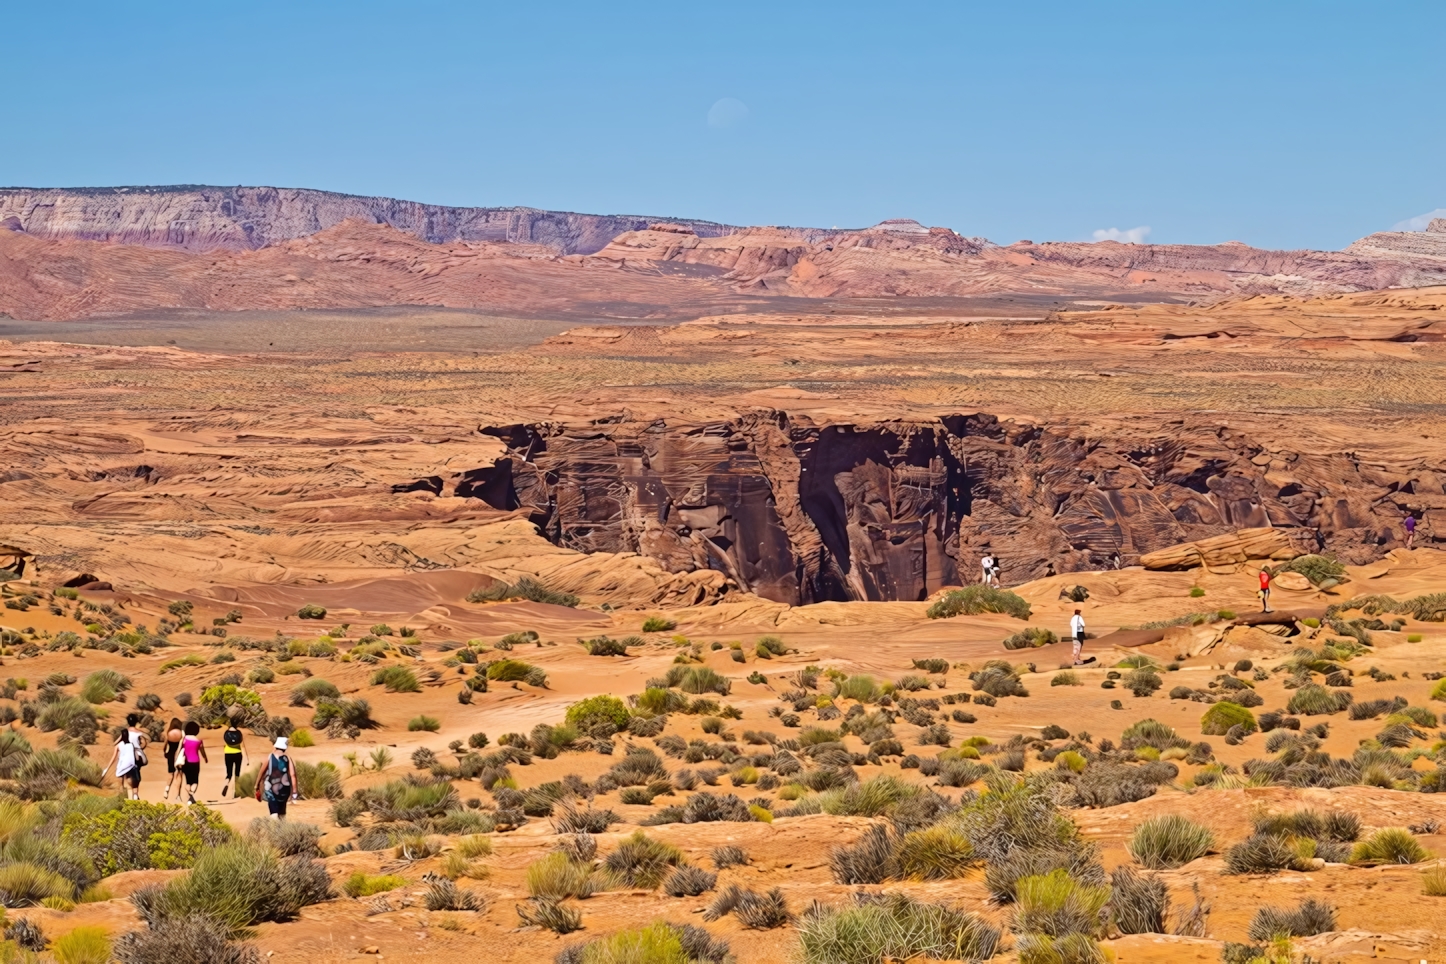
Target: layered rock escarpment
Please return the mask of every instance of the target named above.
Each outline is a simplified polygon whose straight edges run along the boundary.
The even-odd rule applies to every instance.
[[[827,425],[775,411],[759,411],[704,425],[617,417],[583,425],[536,423],[481,428],[504,441],[509,454],[488,467],[401,484],[479,500],[498,510],[526,510],[552,543],[579,551],[639,552],[673,572],[716,569],[745,589],[781,602],[923,599],[940,587],[976,579],[978,560],[987,551],[1002,559],[1006,580],[1016,582],[1060,572],[1102,568],[1174,545],[1251,528],[1283,528],[1301,549],[1326,549],[1353,563],[1373,559],[1395,538],[1403,505],[1446,502],[1445,476],[1424,465],[1367,466],[1350,456],[1271,451],[1238,432],[1180,418],[1151,432],[1092,437],[1082,427],[1019,424],[976,413],[919,421]]]
[[[174,186],[162,187],[0,190],[0,225],[47,239],[94,240],[201,251],[214,249],[251,250],[308,236],[353,218],[389,226],[427,242],[518,242],[544,245],[561,254],[595,252],[621,233],[645,228],[660,218],[628,215],[595,215],[517,207],[457,207],[314,190],[261,187]],[[732,227],[699,220],[683,220],[689,231],[704,236],[727,233]]]

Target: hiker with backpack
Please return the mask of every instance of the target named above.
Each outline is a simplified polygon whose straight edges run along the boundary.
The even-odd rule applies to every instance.
[[[275,740],[274,748],[257,778],[255,794],[257,801],[263,800],[267,803],[271,818],[275,820],[284,820],[288,802],[300,799],[299,784],[296,777],[294,764],[288,753],[288,738],[280,737]]]
[[[227,729],[223,733],[223,757],[225,765],[225,782],[220,796],[224,797],[228,795],[233,779],[239,780],[244,763],[249,761],[249,755],[246,751],[243,732],[236,724],[234,719],[230,719]]]
[[[163,799],[169,800],[172,788],[176,789],[178,801],[182,792],[183,780],[181,767],[182,759],[181,746],[184,738],[183,723],[178,717],[172,717],[164,735],[164,752],[168,775]]]

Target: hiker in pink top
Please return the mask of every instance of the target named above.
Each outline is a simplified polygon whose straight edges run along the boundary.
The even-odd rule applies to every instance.
[[[201,761],[209,762],[203,740],[200,735],[200,726],[195,721],[185,723],[184,736],[180,750],[183,755],[182,772],[190,803],[196,803],[195,795],[198,788]]]

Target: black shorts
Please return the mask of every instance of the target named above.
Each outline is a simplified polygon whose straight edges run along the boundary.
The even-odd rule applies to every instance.
[[[139,788],[142,776],[141,767],[137,766],[118,777],[123,786],[128,785],[134,788]]]
[[[229,781],[240,776],[242,771],[242,754],[224,754],[226,780]]]
[[[288,802],[288,798],[283,797],[278,800],[268,800],[267,803],[270,814],[281,817],[285,816]]]
[[[198,784],[201,763],[197,762],[184,762],[181,767],[184,780],[187,785],[194,785]]]
[[[177,771],[176,754],[178,744],[167,743],[165,747],[165,756],[168,774],[173,774]]]

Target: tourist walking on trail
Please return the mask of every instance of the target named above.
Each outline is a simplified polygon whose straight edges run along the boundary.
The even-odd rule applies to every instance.
[[[1082,658],[1082,650],[1086,633],[1085,622],[1080,609],[1076,609],[1070,621],[1070,634],[1072,638],[1073,660],[1073,665],[1078,666],[1083,665]]]
[[[189,802],[193,804],[197,802],[195,795],[198,789],[200,768],[202,761],[209,762],[204,742],[200,735],[200,727],[198,723],[191,721],[186,723],[180,752],[183,756],[182,771]]]
[[[1259,575],[1259,594],[1262,604],[1262,612],[1267,613],[1271,612],[1269,605],[1269,599],[1271,588],[1271,577],[1267,568],[1261,568]]]
[[[178,800],[181,793],[181,757],[180,750],[184,736],[182,720],[174,716],[166,729],[164,740],[164,752],[168,775],[163,799],[169,800],[172,788],[176,788]]]
[[[294,765],[288,753],[288,738],[280,737],[275,740],[274,748],[257,778],[255,794],[257,800],[263,800],[267,803],[271,818],[279,821],[285,818],[288,801],[300,799]]]
[[[1413,549],[1414,543],[1414,538],[1417,522],[1412,512],[1408,510],[1403,521],[1403,525],[1405,532],[1405,547],[1409,550]]]
[[[239,780],[244,762],[249,762],[249,754],[247,754],[244,742],[244,734],[232,718],[223,734],[223,757],[225,765],[225,781],[221,794],[222,798],[228,795],[233,779]]]
[[[139,788],[141,777],[139,758],[142,749],[133,741],[132,731],[128,727],[120,731],[112,755],[102,772],[102,778],[114,765],[116,776],[126,790],[128,800],[139,800]]]

